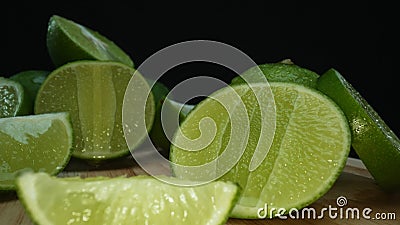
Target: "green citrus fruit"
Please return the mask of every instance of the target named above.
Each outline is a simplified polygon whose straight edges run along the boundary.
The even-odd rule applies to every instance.
[[[24,115],[28,114],[29,110],[29,103],[28,99],[25,94],[23,86],[18,82],[8,79],[9,78],[0,77],[0,118],[7,117],[11,117],[19,115]]]
[[[133,68],[117,62],[89,61],[76,61],[64,65],[53,71],[47,78],[40,88],[36,99],[35,108],[35,114],[64,111],[70,112],[74,133],[73,156],[78,158],[89,159],[100,161],[105,159],[116,158],[130,153],[124,135],[124,126],[130,129],[134,132],[131,141],[132,150],[136,147],[140,145],[147,135],[147,130],[150,130],[153,122],[154,114],[154,103],[152,95],[147,99],[138,97],[141,93],[146,93],[150,89],[145,79]],[[131,92],[137,95],[125,97],[132,103],[142,104],[146,106],[145,113],[141,113],[140,108],[128,111],[132,114],[131,124],[137,124],[142,120],[146,122],[145,128],[138,130],[130,127],[126,124],[122,125],[122,111],[123,103],[128,84],[132,78],[136,84],[136,89]]]
[[[60,173],[69,161],[71,155],[72,141],[73,136],[68,114],[66,113],[48,114],[24,116],[5,118],[0,119],[0,190],[15,189],[14,183],[16,175],[20,170],[28,169],[45,172],[54,175]]]
[[[229,214],[237,199],[239,189],[236,184],[225,182],[215,182],[200,186],[187,187],[174,185],[162,182],[150,176],[123,177],[111,178],[103,177],[80,179],[82,178],[62,178],[52,177],[44,173],[32,173],[26,172],[17,177],[18,196],[33,221],[40,225],[61,224],[83,224],[87,225],[110,224],[195,224],[201,225],[206,224],[225,224],[228,219]]]
[[[330,98],[313,89],[293,83],[271,82],[270,86],[275,100],[275,112],[269,104],[274,100],[264,91],[268,89],[268,84],[235,85],[231,87],[226,87],[214,93],[197,105],[188,115],[181,126],[181,130],[176,132],[170,154],[170,159],[173,163],[173,172],[178,178],[205,181],[216,179],[226,181],[231,181],[239,184],[243,190],[242,194],[232,213],[231,217],[242,218],[260,218],[259,209],[265,206],[289,210],[293,208],[299,209],[314,202],[329,190],[340,174],[344,166],[350,150],[350,132],[346,118],[341,110]],[[272,116],[276,112],[275,123],[263,119]],[[261,214],[272,218],[277,215],[268,211]],[[268,130],[272,129],[276,124],[274,136],[270,136]],[[255,161],[261,162],[258,166],[253,166]],[[273,138],[272,146],[266,144]],[[260,97],[258,102],[256,96]]]
[[[134,65],[130,57],[116,44],[98,32],[87,27],[65,18],[54,14],[50,19],[48,24],[47,39],[47,46],[49,54],[53,62],[57,67],[69,62],[79,60],[90,60],[113,61],[117,61],[133,67]]]
[[[49,71],[37,70],[26,70],[28,71],[23,71],[16,74],[10,77],[10,79],[20,83],[23,87],[24,89],[25,95],[28,99],[27,107],[29,107],[29,111],[26,113],[31,114],[33,114],[34,103],[36,98],[37,93],[40,87],[50,72]]]
[[[318,74],[308,69],[304,68],[292,63],[291,61],[284,61],[276,63],[269,63],[258,65],[258,68],[254,67],[249,69],[242,74],[242,76],[259,76],[260,69],[269,82],[291,82],[299,84],[310,87],[315,88],[317,83],[317,80],[319,76]],[[239,76],[232,79],[231,84],[241,84],[245,82],[241,76]]]
[[[373,108],[361,95],[339,72],[334,69],[330,69],[319,78],[318,83],[318,89],[333,99],[343,110],[349,122],[352,133],[352,147],[365,165],[378,184],[383,188],[387,190],[400,190],[400,177],[398,173],[400,170],[400,140]]]

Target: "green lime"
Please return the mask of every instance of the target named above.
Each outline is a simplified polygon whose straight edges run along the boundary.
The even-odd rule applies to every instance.
[[[22,85],[18,82],[11,80],[7,78],[0,77],[0,118],[17,116],[18,115],[24,115],[28,114],[29,109],[28,105],[28,101],[26,96]]]
[[[170,90],[161,82],[158,81],[153,83],[152,92],[154,97],[156,110],[155,115],[153,126],[149,134],[150,137],[154,145],[164,150],[169,150],[170,146],[170,140],[179,123],[183,121],[186,116],[189,112],[194,106],[190,104],[183,104],[166,97]],[[173,119],[173,117],[179,115],[178,123]],[[161,121],[161,120],[162,116],[164,119],[164,126]],[[162,108],[164,112],[162,115]]]
[[[239,184],[243,190],[242,194],[231,216],[237,218],[258,218],[264,215],[271,217],[276,216],[277,212],[259,212],[267,204],[269,208],[282,208],[288,210],[295,208],[299,209],[312,203],[327,192],[341,173],[350,150],[350,132],[346,118],[338,106],[328,97],[313,89],[293,83],[271,82],[270,86],[274,97],[276,117],[275,123],[276,127],[274,137],[270,136],[268,130],[274,127],[273,122],[265,123],[263,118],[271,117],[274,112],[269,105],[262,107],[265,102],[272,102],[271,96],[262,94],[268,89],[268,84],[235,85],[231,87],[226,87],[212,94],[195,107],[181,125],[181,130],[175,134],[170,154],[170,161],[179,165],[189,166],[189,168],[173,165],[173,173],[179,178],[205,181],[217,178],[223,181],[231,181]],[[273,137],[272,145],[265,144]],[[254,168],[254,161],[262,162]],[[258,102],[255,96],[261,96]],[[267,154],[262,155],[260,150]],[[247,140],[242,136],[248,136]]]
[[[33,114],[34,103],[36,98],[37,93],[40,87],[50,72],[49,71],[37,70],[29,70],[27,71],[23,71],[16,74],[10,77],[10,79],[20,83],[23,87],[24,89],[25,95],[28,99],[27,103],[29,108],[28,114]]]
[[[126,90],[131,79],[137,84],[136,89],[131,92],[137,95],[127,96],[127,98],[132,104],[136,103],[146,105],[146,113],[141,113],[140,108],[129,110],[132,114],[131,124],[138,124],[142,119],[146,123],[140,131],[134,133],[131,142],[132,149],[140,145],[145,138],[152,125],[154,116],[154,103],[152,95],[147,99],[138,97],[141,93],[151,92],[145,79],[133,68],[117,62],[107,62],[95,61],[77,61],[65,64],[52,72],[47,78],[40,88],[36,99],[35,108],[35,114],[51,112],[65,111],[70,113],[74,133],[73,156],[78,158],[91,159],[97,161],[118,157],[129,154],[128,146],[125,140],[124,129],[122,122],[122,108]]]
[[[201,225],[206,224],[225,224],[229,217],[229,214],[237,199],[239,189],[236,184],[225,182],[215,182],[200,186],[178,186],[162,182],[151,176],[120,177],[114,178],[102,177],[82,179],[78,177],[64,178],[52,177],[45,173],[34,173],[26,172],[17,177],[18,196],[27,212],[33,221],[40,225],[61,224],[83,224],[88,225],[97,224],[195,224]]]
[[[242,74],[242,76],[258,76],[258,68],[259,68],[269,82],[291,82],[299,84],[310,87],[315,88],[317,84],[317,80],[319,76],[318,74],[308,69],[304,68],[292,63],[290,60],[286,60],[276,63],[269,63],[258,65],[258,67],[254,67],[249,69]],[[232,79],[231,84],[241,84],[245,82],[241,76],[239,76]]]
[[[398,174],[400,170],[400,140],[372,107],[361,95],[339,72],[334,69],[330,69],[319,78],[318,83],[318,89],[333,99],[343,110],[349,122],[352,133],[352,147],[365,165],[378,184],[383,188],[387,190],[400,190],[400,178]]]
[[[31,169],[35,171],[42,171],[54,175],[60,173],[69,161],[71,155],[72,141],[72,130],[68,114],[66,113],[55,113],[53,114],[34,115],[5,118],[0,119],[0,173],[0,190],[10,190],[15,188],[14,184],[16,175],[20,171],[26,169]]]
[[[133,67],[134,65],[130,57],[119,47],[113,42],[98,32],[87,27],[70,20],[54,14],[50,19],[48,24],[47,39],[47,46],[49,54],[53,62],[57,67],[69,62],[79,60],[90,60],[113,61],[117,61]]]

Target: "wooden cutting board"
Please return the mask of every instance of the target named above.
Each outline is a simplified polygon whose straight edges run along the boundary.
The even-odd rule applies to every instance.
[[[239,225],[252,224],[256,225],[271,224],[363,224],[400,224],[400,194],[389,194],[382,191],[374,182],[371,176],[365,168],[361,161],[357,159],[349,158],[346,166],[343,172],[332,188],[324,196],[308,207],[304,214],[299,213],[299,219],[291,219],[293,218],[281,219],[278,218],[272,219],[244,220],[240,219],[229,219],[227,224],[232,225]],[[79,160],[72,159],[65,170],[58,176],[79,176],[83,177],[102,176],[109,176],[113,177],[123,175],[132,176],[147,173],[139,167],[131,156],[123,159],[105,164],[101,166],[91,166]],[[32,223],[14,192],[8,193],[0,193],[0,225],[31,225]],[[332,217],[336,214],[337,218],[330,218],[328,211],[323,211],[324,218],[308,219],[313,216],[312,211],[314,209],[318,217],[323,209],[328,209],[332,208]],[[355,214],[348,210],[347,220],[345,211],[349,208],[360,211],[360,219],[350,217]],[[370,219],[365,219],[362,215],[362,210],[368,208],[372,210],[369,214]],[[387,220],[381,220],[375,219],[376,215],[391,217],[395,216],[395,219]],[[337,201],[339,197],[341,201],[347,200],[347,205],[339,207]],[[161,171],[169,169],[155,164],[154,167]],[[333,208],[338,208],[335,212]],[[339,212],[341,208],[343,213]]]

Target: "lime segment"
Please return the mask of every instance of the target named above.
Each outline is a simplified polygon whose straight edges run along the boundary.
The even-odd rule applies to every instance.
[[[51,58],[53,62],[57,67],[69,62],[79,60],[90,60],[113,61],[117,61],[132,67],[135,66],[129,56],[119,47],[113,42],[101,34],[87,27],[70,20],[57,15],[55,15],[50,18],[48,25],[47,40],[47,47]]]
[[[400,178],[398,174],[400,170],[400,140],[367,101],[361,95],[339,72],[334,69],[330,69],[319,78],[318,85],[318,89],[332,98],[343,110],[349,122],[352,133],[352,146],[378,184],[383,188],[387,190],[400,190]]]
[[[278,82],[271,82],[270,86],[273,93],[276,106],[276,129],[272,145],[263,161],[260,166],[252,170],[251,165],[252,158],[260,141],[264,142],[269,138],[260,133],[261,129],[261,110],[268,112],[266,108],[260,109],[253,91],[247,85],[233,85],[233,89],[225,88],[216,92],[195,107],[184,121],[181,127],[181,132],[176,133],[171,149],[170,158],[172,162],[181,165],[191,166],[206,165],[221,155],[227,148],[229,142],[235,142],[239,137],[231,136],[232,131],[236,129],[247,129],[243,126],[233,127],[230,118],[235,118],[223,106],[219,106],[214,99],[218,99],[218,95],[232,96],[232,101],[236,101],[233,96],[238,94],[242,100],[236,104],[243,104],[247,110],[249,122],[249,138],[243,154],[238,162],[219,179],[225,181],[236,182],[243,188],[243,192],[231,216],[239,218],[258,218],[257,211],[266,204],[272,207],[285,209],[300,208],[312,203],[329,190],[343,169],[350,150],[350,132],[346,118],[341,110],[331,99],[317,91],[298,84]],[[183,139],[186,147],[191,145],[183,136],[190,140],[195,140],[191,149],[195,149],[198,144],[200,134],[206,136],[205,132],[213,129],[213,125],[204,123],[211,118],[217,129],[214,139],[208,146],[196,151],[189,151],[176,146],[182,146]],[[209,175],[205,172],[191,173],[184,167],[173,167],[175,176],[183,179],[187,178],[203,180]],[[230,157],[218,159],[216,168],[209,168],[212,175],[212,170],[216,171],[234,157]],[[264,84],[251,84],[254,91],[261,91],[269,87]]]
[[[225,182],[216,182],[201,186],[183,187],[164,183],[150,176],[123,177],[113,178],[99,177],[95,179],[65,178],[51,177],[44,173],[24,173],[17,179],[18,196],[32,220],[41,225],[56,224],[135,224],[196,224],[200,225],[207,224],[225,224],[236,201],[239,190],[237,185]]]
[[[130,153],[125,140],[122,122],[122,107],[126,89],[131,78],[136,82],[136,88],[135,93],[145,93],[149,90],[149,86],[144,78],[132,68],[121,63],[113,62],[91,61],[76,61],[62,66],[51,73],[43,84],[37,96],[35,107],[35,114],[64,111],[70,112],[74,133],[73,156],[80,158],[87,159],[99,160],[119,157]],[[146,104],[146,98],[138,98],[136,95],[131,97],[132,103],[144,101],[143,107],[146,106],[146,112],[139,115],[134,114],[139,109],[133,109],[129,112],[135,115],[132,119],[131,124],[138,124],[137,120],[144,119],[146,123],[146,127],[133,134],[132,145],[132,150],[140,144],[146,136],[152,125],[154,116],[154,104],[152,95],[148,98]]]
[[[0,118],[7,117],[11,117],[13,116],[27,114],[26,100],[24,90],[22,85],[18,82],[11,80],[7,78],[0,77]]]
[[[4,118],[0,119],[0,175],[0,189],[15,189],[14,182],[16,173],[20,170],[27,169],[31,169],[35,171],[40,171],[49,173],[54,175],[58,173],[65,167],[69,160],[71,155],[72,141],[72,130],[68,115],[67,113],[55,113],[53,114],[34,115],[28,116]]]

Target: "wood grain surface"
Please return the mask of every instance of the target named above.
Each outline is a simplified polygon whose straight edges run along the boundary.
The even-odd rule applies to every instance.
[[[294,218],[280,219],[281,218],[269,219],[246,220],[240,219],[229,219],[227,224],[232,225],[239,225],[252,224],[256,225],[277,224],[363,224],[367,225],[380,224],[400,224],[400,198],[399,193],[395,194],[386,193],[379,188],[374,182],[371,176],[360,161],[356,159],[349,158],[347,165],[341,175],[330,190],[318,200],[306,208],[310,210],[314,209],[317,217],[321,215],[320,211],[324,208],[337,208],[336,213],[337,217],[333,218],[335,214],[333,213],[330,218],[328,211],[323,211],[324,218],[307,218],[311,215],[306,210],[302,217],[301,212],[298,219]],[[108,162],[100,166],[93,166],[79,160],[72,159],[65,170],[59,174],[60,177],[79,176],[83,177],[104,176],[108,176],[112,177],[124,175],[129,176],[133,176],[146,173],[135,161],[131,156],[125,158]],[[17,195],[13,192],[8,192],[4,193],[0,193],[0,225],[31,225],[32,223],[18,199]],[[352,213],[349,211],[347,218],[345,213],[347,208],[358,209],[360,213],[359,218],[351,218]],[[340,196],[347,199],[347,204],[341,208],[337,204],[337,200]],[[362,214],[362,210],[370,207],[371,211],[369,214],[370,219],[365,219]],[[397,217],[393,220],[381,220],[374,218],[381,215],[388,217]],[[154,167],[158,167],[160,171],[169,169],[156,164]],[[344,210],[341,215],[340,209]]]

